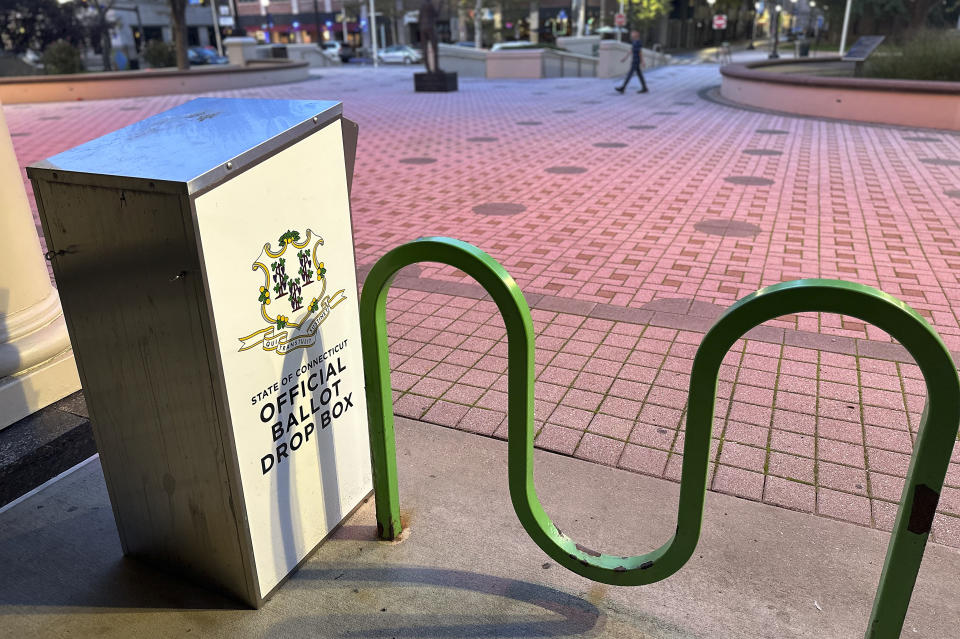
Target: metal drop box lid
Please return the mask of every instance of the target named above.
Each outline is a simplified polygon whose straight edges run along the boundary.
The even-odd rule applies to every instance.
[[[275,153],[314,129],[321,128],[342,115],[342,102],[326,100],[303,100],[198,98],[31,165],[27,169],[29,177],[94,185],[117,186],[109,177],[147,181],[157,190],[194,195],[211,187],[229,176]]]

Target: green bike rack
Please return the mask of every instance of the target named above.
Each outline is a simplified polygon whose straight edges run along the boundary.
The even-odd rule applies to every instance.
[[[582,546],[561,532],[542,508],[533,483],[534,395],[534,335],[528,306],[516,282],[496,260],[470,244],[440,237],[424,238],[393,249],[377,262],[367,277],[359,303],[378,533],[382,539],[394,539],[401,533],[386,321],[386,298],[393,276],[404,266],[425,261],[445,263],[469,274],[490,293],[502,316],[508,338],[508,475],[511,500],[519,520],[534,542],[557,563],[588,579],[614,585],[644,585],[665,579],[680,569],[694,553],[701,531],[709,460],[710,442],[719,371],[722,359],[734,343],[757,325],[783,315],[812,311],[851,315],[876,325],[901,343],[917,361],[927,384],[927,400],[866,635],[868,639],[899,638],[960,424],[960,380],[950,354],[934,329],[908,305],[874,288],[843,281],[812,279],[781,283],[755,292],[732,305],[709,330],[696,353],[691,376],[676,534],[667,543],[646,554],[629,557],[606,555]]]

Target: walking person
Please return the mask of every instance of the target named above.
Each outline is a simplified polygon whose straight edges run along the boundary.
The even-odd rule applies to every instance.
[[[632,55],[632,62],[631,67],[621,86],[615,88],[619,93],[623,93],[633,74],[636,73],[641,83],[642,88],[638,93],[649,92],[642,72],[643,57],[642,50],[642,43],[640,39],[640,33],[636,30],[631,30],[632,52],[628,55]],[[621,59],[621,63],[627,60],[627,56]]]

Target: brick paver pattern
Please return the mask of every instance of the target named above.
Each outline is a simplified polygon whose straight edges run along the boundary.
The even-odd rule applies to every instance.
[[[956,133],[845,123],[736,109],[705,99],[720,80],[715,64],[651,70],[649,95],[614,94],[616,80],[568,79],[497,81],[461,78],[457,94],[414,94],[409,69],[332,69],[306,82],[214,95],[344,100],[345,115],[359,122],[361,131],[352,201],[360,275],[389,248],[424,235],[447,235],[474,243],[502,262],[529,296],[537,335],[536,444],[541,448],[674,481],[680,478],[689,370],[706,328],[725,306],[767,284],[804,277],[839,278],[875,286],[906,301],[932,322],[952,350],[960,350],[960,226],[960,167],[930,160],[960,160],[960,138]],[[886,530],[891,528],[926,394],[919,369],[885,334],[852,318],[821,314],[782,317],[741,341],[727,356],[720,378],[709,486],[715,491]],[[501,438],[506,437],[506,335],[496,309],[462,273],[430,263],[405,269],[388,303],[396,414]],[[3,107],[22,166],[184,102],[193,96],[165,97]],[[956,448],[935,522],[933,541],[960,547],[960,454]]]

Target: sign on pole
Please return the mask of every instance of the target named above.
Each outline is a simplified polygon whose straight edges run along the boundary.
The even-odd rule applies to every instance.
[[[727,16],[724,14],[716,14],[713,19],[713,30],[724,30],[727,26]]]
[[[619,13],[615,15],[615,26],[622,27],[626,25],[626,17],[624,13]]]

